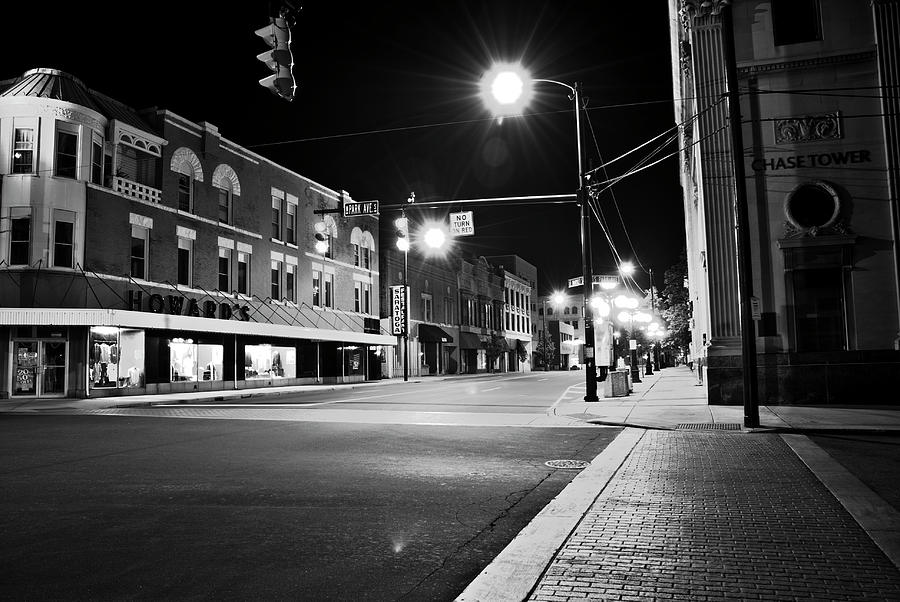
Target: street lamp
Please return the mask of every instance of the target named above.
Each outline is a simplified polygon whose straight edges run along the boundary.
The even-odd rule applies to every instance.
[[[641,382],[637,353],[637,342],[634,336],[634,322],[639,319],[636,310],[639,304],[638,299],[623,294],[616,297],[614,300],[615,306],[624,310],[620,312],[617,317],[620,322],[629,322],[629,333],[630,337],[629,341],[631,364],[630,371],[631,369],[632,382]],[[646,314],[639,314],[642,316]]]
[[[403,274],[402,281],[404,300],[404,319],[403,338],[404,342],[403,359],[403,370],[404,382],[408,381],[409,375],[409,310],[408,269],[408,254],[410,247],[408,227],[408,219],[403,211],[400,218],[395,219],[395,227],[398,233],[398,237],[396,241],[396,245],[399,250],[403,252],[404,256]]]
[[[583,301],[585,325],[584,335],[585,341],[584,347],[586,390],[584,400],[588,402],[600,401],[597,392],[597,374],[595,360],[595,350],[593,313],[589,300],[592,287],[592,259],[589,214],[587,206],[588,197],[583,166],[582,137],[580,116],[581,110],[580,84],[571,85],[554,80],[531,78],[529,73],[518,64],[504,63],[495,65],[481,78],[481,96],[486,106],[497,117],[520,114],[531,98],[534,83],[549,83],[565,87],[571,94],[575,119],[578,180],[577,197],[580,208],[583,285]]]

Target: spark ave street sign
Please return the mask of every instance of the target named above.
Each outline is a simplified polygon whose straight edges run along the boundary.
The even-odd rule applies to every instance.
[[[379,201],[366,201],[364,202],[343,202],[342,207],[342,213],[343,217],[349,217],[365,215],[379,215]]]

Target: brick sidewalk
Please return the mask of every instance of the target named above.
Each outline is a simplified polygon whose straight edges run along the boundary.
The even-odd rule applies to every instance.
[[[900,600],[900,572],[831,494],[778,435],[668,431],[647,431],[548,567],[528,599],[536,601],[670,599],[710,600],[859,599]]]

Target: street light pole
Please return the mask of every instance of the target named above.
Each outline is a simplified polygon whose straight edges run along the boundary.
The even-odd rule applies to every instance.
[[[580,116],[581,104],[579,85],[577,82],[571,87],[575,113],[578,163],[578,182],[577,197],[580,207],[583,280],[584,333],[585,339],[584,345],[586,390],[584,401],[589,402],[600,401],[597,392],[597,378],[594,334],[593,311],[591,300],[593,289],[593,276],[590,228],[590,216],[587,204],[588,198],[583,167],[582,133]]]

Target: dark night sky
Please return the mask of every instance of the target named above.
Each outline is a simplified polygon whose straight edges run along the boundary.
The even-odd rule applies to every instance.
[[[88,86],[136,108],[163,107],[196,122],[207,121],[219,127],[222,135],[327,187],[347,190],[355,200],[379,199],[383,204],[400,203],[414,190],[419,201],[575,192],[577,177],[573,112],[564,87],[542,84],[525,116],[497,122],[488,115],[477,95],[477,81],[493,60],[521,60],[537,77],[581,84],[588,99],[588,167],[616,157],[674,126],[666,7],[665,2],[531,1],[359,3],[309,0],[293,30],[294,75],[300,88],[293,104],[268,93],[256,82],[269,72],[255,56],[268,47],[253,32],[267,23],[267,3],[162,2],[130,4],[127,11],[105,4],[40,4],[39,10],[20,2],[4,8],[1,80],[14,77],[33,67],[59,68],[80,78]],[[619,254],[652,269],[660,287],[664,270],[675,262],[684,240],[683,219],[675,158],[621,181],[600,200]],[[581,274],[578,210],[575,206],[544,205],[533,207],[475,208],[476,237],[465,239],[466,249],[480,255],[515,253],[538,266],[541,288],[564,288],[566,279]],[[610,272],[615,261],[596,221],[593,231],[595,273]],[[655,148],[654,144],[609,167],[609,176],[618,176]]]

